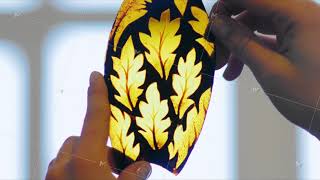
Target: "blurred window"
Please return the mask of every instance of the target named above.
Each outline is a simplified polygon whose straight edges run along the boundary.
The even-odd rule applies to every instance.
[[[104,72],[104,65],[106,49],[108,37],[108,33],[111,29],[109,21],[102,23],[68,23],[51,30],[45,42],[44,61],[43,71],[44,79],[43,83],[45,92],[42,98],[44,106],[43,116],[44,126],[41,133],[45,136],[43,151],[43,173],[45,173],[48,164],[55,156],[65,139],[73,135],[80,135],[86,109],[87,101],[87,89],[89,85],[89,76],[92,71]]]
[[[53,2],[55,6],[61,10],[69,12],[80,13],[116,13],[120,6],[122,2],[122,0],[54,0]]]
[[[34,10],[35,8],[39,6],[40,2],[40,0],[0,0],[0,14],[6,14],[11,13],[16,15],[21,13]]]
[[[26,59],[22,55],[20,50],[16,48],[13,44],[6,42],[0,40],[0,70],[1,74],[0,79],[1,84],[0,93],[0,110],[1,114],[0,125],[0,141],[1,145],[0,154],[0,179],[25,179],[28,175],[28,158],[29,154],[28,149],[28,123],[28,99],[27,101],[28,93],[28,69],[24,62]]]

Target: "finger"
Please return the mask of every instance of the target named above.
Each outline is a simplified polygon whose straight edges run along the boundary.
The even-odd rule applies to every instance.
[[[56,158],[55,163],[60,163],[68,162],[72,157],[72,152],[74,147],[79,143],[80,139],[80,137],[76,136],[72,136],[68,138],[67,138],[60,149]]]
[[[120,180],[143,180],[148,179],[151,174],[152,170],[152,168],[150,164],[146,162],[142,161],[140,161],[132,164],[121,172],[118,178]]]
[[[277,38],[275,35],[268,35],[257,33],[256,34],[256,35],[261,43],[265,46],[269,48],[274,51],[278,51],[279,47],[278,45]]]
[[[63,144],[59,150],[57,155],[49,164],[48,168],[50,168],[59,165],[63,165],[67,163],[71,158],[72,154],[73,145],[79,141],[79,137],[73,136],[66,139]]]
[[[113,172],[117,174],[121,174],[119,173],[126,167],[134,162],[133,160],[123,155],[123,153],[113,148],[109,147],[107,147],[108,164]]]
[[[228,65],[223,75],[226,80],[228,81],[232,81],[239,77],[242,72],[244,66],[243,61],[244,60],[241,60],[237,57],[231,54],[231,55],[228,61]],[[278,49],[277,41],[275,36],[265,35],[259,33],[257,34],[256,34],[261,43],[265,44],[264,45],[272,50],[277,51]]]
[[[243,69],[244,65],[242,61],[241,61],[236,57],[232,55],[231,55],[228,62],[228,65],[223,75],[224,78],[228,81],[232,81],[239,77]]]
[[[253,31],[257,31],[264,34],[276,34],[276,32],[273,27],[273,25],[269,18],[264,18],[255,16],[251,14],[247,11],[244,11],[236,17],[234,19],[240,22],[246,26]]]
[[[290,30],[297,29],[299,25],[301,27],[312,23],[314,17],[318,17],[319,7],[314,1],[308,0],[303,1],[299,0],[283,0],[279,1],[261,0],[258,1],[254,0],[241,0],[243,1],[235,0],[224,0],[233,6],[245,9],[250,12],[253,16],[257,17],[258,22],[254,24],[259,24],[265,28],[271,29],[277,33],[274,33],[281,37],[288,33],[287,31]],[[211,15],[210,18],[212,19],[215,17]],[[306,12],[305,9],[310,9]]]
[[[290,71],[292,67],[288,59],[281,55],[264,46],[260,43],[258,38],[249,29],[232,19],[228,17],[224,16],[216,16],[211,24],[214,28],[211,28],[216,36],[238,59],[243,61],[243,63],[247,64],[259,80],[269,79],[265,77],[269,77],[275,75],[275,74],[280,75],[287,70]]]
[[[108,97],[107,88],[103,76],[97,72],[93,72],[90,77],[90,86],[88,90],[88,104],[87,111],[82,130],[80,139],[79,148],[78,152],[85,152],[85,154],[90,156],[87,158],[93,158],[93,156],[99,159],[95,160],[104,159],[106,155],[104,149],[106,145],[109,131],[109,123],[110,111]]]
[[[216,44],[216,56],[212,57],[215,58],[216,64],[216,68],[214,69],[218,70],[225,66],[227,64],[230,54],[229,50],[220,42],[217,39]]]
[[[55,163],[56,159],[55,157],[54,159],[50,161],[48,168],[52,167]]]
[[[235,4],[232,4],[225,0],[218,0],[213,6],[210,15],[211,16],[215,14],[217,14],[229,16],[236,15],[240,13],[245,10],[244,8],[240,7]]]
[[[282,16],[289,17],[296,19],[299,19],[300,14],[305,10],[306,5],[310,5],[311,1],[291,0],[283,0],[279,1],[267,0],[240,0],[242,1],[236,0],[224,0],[229,4],[236,7],[241,8],[248,10],[256,15],[263,16],[269,16],[270,18],[278,16]]]
[[[67,138],[60,149],[56,158],[51,161],[48,168],[48,172],[46,176],[46,180],[56,180],[60,179],[61,180],[65,180],[69,179],[68,176],[67,170],[68,168],[68,164],[70,161],[72,157],[72,151],[75,145],[75,144],[79,142],[79,137],[73,136],[68,138]]]

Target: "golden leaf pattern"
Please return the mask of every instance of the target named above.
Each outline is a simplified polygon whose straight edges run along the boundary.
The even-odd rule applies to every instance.
[[[207,13],[203,10],[197,7],[191,7],[191,11],[193,15],[197,20],[196,21],[194,20],[189,21],[189,23],[192,27],[194,30],[194,31],[203,36],[205,35],[205,33],[206,29],[209,24],[209,19]],[[201,37],[196,40],[199,44],[203,46],[207,53],[211,56],[214,51],[214,44],[208,41],[203,37]]]
[[[187,156],[189,147],[191,147],[195,142],[198,138],[200,134],[205,118],[206,113],[208,108],[211,95],[211,88],[207,90],[201,95],[199,103],[199,112],[198,112],[196,107],[194,106],[187,116],[187,127],[185,131],[183,131],[183,126],[179,125],[176,129],[174,133],[173,143],[171,142],[168,147],[169,155],[169,159],[173,159],[178,153],[178,158],[176,164],[176,168],[180,168],[179,167],[183,162]]]
[[[174,133],[174,137],[173,138],[174,144],[171,142],[168,147],[169,157],[170,161],[172,159],[178,154],[178,158],[176,164],[176,168],[178,168],[182,163],[187,156],[188,155],[188,151],[189,145],[186,141],[188,137],[186,133],[183,130],[183,126],[181,125],[179,125],[176,129]]]
[[[120,59],[116,57],[112,57],[113,63],[113,69],[117,72],[119,77],[111,76],[111,81],[115,89],[118,91],[119,95],[115,95],[115,99],[131,110],[135,107],[138,100],[138,97],[142,94],[143,90],[139,87],[145,82],[146,74],[146,70],[138,71],[142,68],[144,59],[143,54],[140,54],[135,57],[135,51],[131,35],[123,47]]]
[[[128,136],[128,131],[131,124],[131,120],[129,115],[127,113],[123,112],[116,107],[112,105],[110,105],[111,110],[110,125],[110,136],[112,144],[112,147],[121,152],[125,154],[125,155],[133,160],[136,160],[140,152],[140,145],[139,143],[134,146],[133,147],[134,143],[135,137],[134,133],[130,133]]]
[[[168,132],[164,131],[170,126],[171,122],[169,117],[164,119],[167,115],[169,111],[168,104],[168,100],[161,101],[159,91],[157,87],[157,83],[153,83],[147,88],[146,95],[146,102],[141,102],[139,106],[142,116],[143,117],[137,117],[136,120],[138,126],[144,130],[139,130],[139,133],[146,139],[153,150],[162,148],[166,142],[168,138]]]
[[[180,172],[199,137],[206,115],[211,95],[212,80],[202,77],[203,68],[211,64],[208,60],[215,50],[214,44],[205,38],[205,32],[209,23],[209,19],[201,1],[181,0],[169,0],[173,3],[163,3],[159,0],[124,0],[111,31],[109,41],[113,44],[113,48],[109,48],[105,65],[106,82],[110,90],[111,115],[110,120],[110,135],[112,146],[126,156],[135,161],[144,159],[161,166],[176,174]],[[213,72],[206,72],[213,76]]]
[[[189,0],[174,0],[174,2],[176,6],[181,14],[181,15],[185,15],[183,14],[185,13],[188,1]]]
[[[143,34],[145,33],[140,33],[140,37],[141,43],[150,51],[145,53],[147,61],[155,68],[162,78],[168,79],[172,66],[173,66],[176,55],[174,52],[178,47],[180,43],[181,39],[181,35],[176,35],[179,29],[180,25],[180,18],[177,18],[172,21],[170,19],[170,11],[169,9],[165,11],[161,14],[160,22],[156,19],[150,17],[149,24],[148,24],[151,35]]]
[[[114,34],[114,39],[113,50],[116,51],[119,41],[120,38],[125,29],[132,23],[143,16],[147,13],[146,6],[146,2],[152,3],[152,0],[125,0],[121,6],[121,7],[115,21],[114,26],[110,34],[110,37],[113,37]]]
[[[192,95],[192,93],[193,95],[200,85],[201,79],[201,75],[199,75],[201,71],[202,67],[202,61],[195,65],[196,57],[196,53],[195,49],[192,49],[188,54],[185,62],[183,58],[180,58],[178,65],[178,73],[180,74],[174,74],[173,76],[173,80],[172,84],[175,91],[177,95],[171,96],[171,100],[173,104],[175,111],[176,114],[179,115],[180,120],[182,118],[186,111],[194,102],[193,100],[188,98]]]
[[[192,113],[192,109],[188,114],[190,123],[191,121],[193,122],[193,126],[195,131],[195,137],[198,138],[200,134],[204,122],[208,107],[209,107],[211,95],[211,88],[210,88],[204,92],[200,98],[199,105],[199,113],[195,116],[192,114],[196,111],[195,106],[193,111]],[[195,118],[192,118],[193,117]]]

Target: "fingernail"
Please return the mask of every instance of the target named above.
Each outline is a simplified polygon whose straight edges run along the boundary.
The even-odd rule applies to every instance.
[[[91,73],[90,78],[90,84],[91,86],[94,82],[95,83],[96,80],[100,78],[101,74],[98,72],[95,71]]]
[[[137,174],[140,178],[144,180],[149,178],[150,174],[151,176],[152,169],[150,165],[151,164],[145,163],[147,164],[143,164],[139,169],[138,167]]]
[[[228,65],[225,71],[224,70],[223,76],[225,80],[230,81],[232,80],[232,71],[231,73],[230,68]]]

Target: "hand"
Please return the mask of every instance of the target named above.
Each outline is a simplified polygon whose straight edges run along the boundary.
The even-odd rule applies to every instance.
[[[320,101],[320,51],[319,47],[320,37],[320,7],[314,2],[309,0],[220,0],[214,6],[210,16],[211,22],[208,28],[208,33],[213,33],[217,39],[217,69],[218,69],[228,64],[224,76],[226,80],[234,80],[239,76],[245,64],[249,67],[260,84],[275,106],[287,119],[305,129],[320,139]]]
[[[110,109],[109,104],[107,90],[103,77],[100,73],[92,72],[90,79],[90,86],[88,90],[88,105],[83,127],[80,137],[71,137],[66,140],[60,150],[56,158],[50,163],[46,177],[46,180],[111,180],[116,179],[112,174],[112,170],[115,170],[112,158],[113,151],[106,146],[109,130]],[[135,162],[121,172],[118,178],[120,180],[134,180],[147,179],[151,172],[151,167],[149,163],[145,162]],[[107,161],[112,163],[105,162]]]

